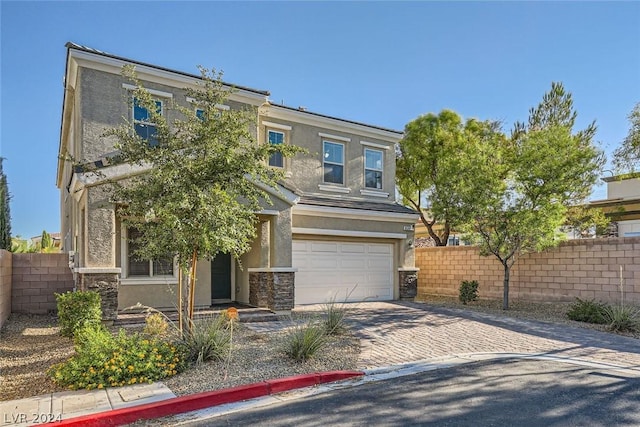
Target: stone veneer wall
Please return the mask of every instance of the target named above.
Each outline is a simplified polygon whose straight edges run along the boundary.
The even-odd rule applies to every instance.
[[[640,237],[574,240],[565,242],[558,247],[543,252],[524,255],[512,267],[510,279],[510,300],[547,302],[560,301],[574,301],[576,297],[614,303],[620,301],[620,267],[622,272],[625,301],[640,304]],[[418,301],[430,295],[458,296],[460,282],[464,280],[477,280],[479,284],[479,294],[481,298],[501,299],[503,288],[503,266],[494,256],[482,257],[476,247],[459,246],[453,247],[416,248],[416,267],[420,268],[418,276]]]
[[[57,307],[55,293],[62,293],[74,289],[73,275],[68,265],[68,254],[64,253],[51,254],[35,253],[28,254],[12,254],[12,289],[11,294],[12,312],[20,313],[41,314],[56,311]]]
[[[11,313],[12,277],[12,253],[5,250],[0,250],[0,329]]]
[[[265,307],[277,312],[280,311],[289,311],[293,309],[294,305],[294,288],[295,272],[253,271],[249,273],[249,303],[257,307]]]
[[[81,291],[94,291],[101,295],[102,320],[109,322],[116,320],[118,311],[118,296],[119,274],[107,273],[99,273],[93,274],[79,273],[79,286]]]
[[[417,294],[418,273],[418,269],[403,269],[399,271],[399,300],[414,300]]]

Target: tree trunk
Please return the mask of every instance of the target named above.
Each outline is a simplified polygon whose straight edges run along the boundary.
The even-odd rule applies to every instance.
[[[194,316],[195,298],[195,289],[197,261],[198,255],[198,250],[194,249],[189,269],[189,297],[188,312],[189,332],[192,328]]]
[[[184,315],[183,287],[183,270],[181,266],[179,266],[178,271],[178,320],[180,337],[182,338],[184,337],[183,333]]]
[[[435,220],[434,222],[430,222],[425,218],[423,213],[421,211],[420,214],[420,218],[422,222],[425,226],[429,235],[434,241],[435,242],[435,246],[446,246],[447,242],[447,239],[443,242],[438,235],[434,232],[433,227],[434,223],[435,225]]]
[[[509,293],[510,271],[510,267],[507,261],[503,262],[504,270],[503,293],[503,310],[508,310],[509,308]]]

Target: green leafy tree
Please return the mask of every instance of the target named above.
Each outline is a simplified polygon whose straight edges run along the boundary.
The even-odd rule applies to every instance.
[[[640,103],[637,103],[628,117],[630,124],[630,128],[627,136],[622,143],[621,146],[616,149],[613,154],[614,157],[613,162],[614,167],[619,171],[630,172],[635,172],[640,170]]]
[[[3,162],[4,158],[0,157],[0,249],[4,249],[10,251],[12,247],[11,228],[10,203],[10,195],[8,189],[7,179],[3,169]]]
[[[40,248],[43,252],[53,247],[53,242],[49,233],[45,230],[43,230],[41,237]]]
[[[419,117],[406,125],[404,138],[400,141],[396,172],[398,189],[404,203],[418,211],[422,222],[437,246],[446,246],[450,232],[469,221],[477,198],[481,196],[485,188],[483,184],[484,175],[478,173],[479,166],[493,163],[492,156],[495,151],[490,148],[504,140],[497,123],[472,119],[463,121],[457,113],[449,110],[443,110],[437,115],[430,113]]]
[[[562,239],[559,229],[568,220],[568,207],[584,204],[598,178],[604,162],[603,153],[592,142],[596,131],[595,123],[580,131],[573,131],[577,114],[574,109],[571,94],[565,91],[561,83],[553,83],[551,89],[536,108],[531,109],[528,124],[516,123],[510,142],[502,146],[502,166],[495,169],[494,188],[484,194],[490,196],[478,204],[473,220],[467,225],[472,237],[479,246],[482,254],[495,256],[502,264],[504,271],[503,309],[508,309],[510,271],[517,258],[524,253],[541,251],[557,245]],[[484,173],[492,173],[492,168],[488,168]]]
[[[142,259],[159,259],[169,255],[176,258],[179,269],[179,303],[181,316],[180,327],[186,317],[186,327],[191,328],[195,299],[195,275],[198,259],[211,259],[219,253],[232,253],[236,259],[249,250],[256,233],[256,214],[269,199],[262,186],[274,187],[283,174],[267,166],[268,157],[277,152],[290,156],[300,151],[296,146],[283,144],[275,145],[258,143],[250,131],[255,124],[256,110],[221,110],[215,105],[223,104],[230,93],[216,72],[201,69],[202,79],[198,89],[185,89],[202,113],[177,105],[168,105],[163,108],[177,110],[182,118],[170,123],[157,109],[155,100],[138,79],[132,67],[125,67],[122,72],[137,86],[133,93],[138,105],[149,111],[149,121],[155,125],[157,143],[150,144],[132,131],[133,123],[108,131],[107,135],[117,137],[120,161],[144,171],[127,180],[113,183],[113,195],[118,204],[118,212],[124,227],[132,227],[141,232],[134,255]]]

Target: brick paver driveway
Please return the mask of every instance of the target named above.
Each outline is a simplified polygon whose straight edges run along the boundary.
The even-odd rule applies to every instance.
[[[640,370],[640,340],[586,329],[534,321],[508,318],[456,309],[433,307],[417,303],[399,302],[373,302],[349,304],[349,322],[361,339],[362,349],[358,368],[365,369],[434,358],[472,353],[491,353],[495,352],[544,354],[562,357],[570,357],[624,366]]]

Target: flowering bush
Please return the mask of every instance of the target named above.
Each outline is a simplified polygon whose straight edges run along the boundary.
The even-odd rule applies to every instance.
[[[71,389],[89,389],[120,386],[139,383],[150,382],[174,375],[184,369],[184,353],[182,348],[162,340],[153,338],[149,339],[138,334],[127,335],[122,329],[115,336],[103,327],[92,325],[84,328],[77,332],[75,343],[76,354],[66,361],[51,368],[48,373],[56,383]]]

